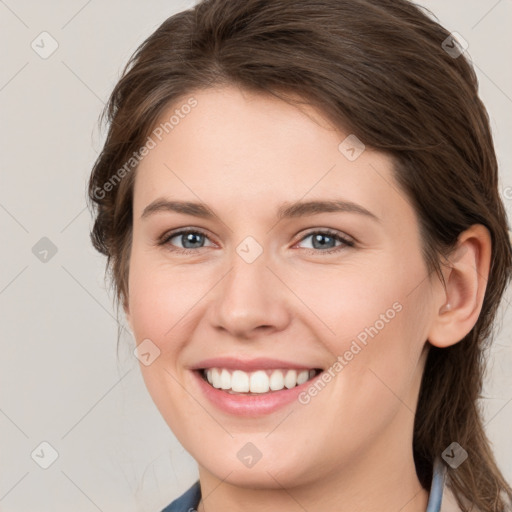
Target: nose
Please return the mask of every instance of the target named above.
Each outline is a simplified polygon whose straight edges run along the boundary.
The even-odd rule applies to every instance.
[[[281,331],[289,324],[291,317],[290,298],[291,292],[283,283],[276,274],[275,270],[269,268],[265,251],[255,261],[248,263],[237,254],[234,255],[231,268],[216,288],[216,294],[210,309],[210,321],[215,329],[225,331],[238,339],[250,340],[262,335]]]

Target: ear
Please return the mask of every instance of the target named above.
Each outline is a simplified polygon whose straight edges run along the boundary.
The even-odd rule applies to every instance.
[[[479,224],[475,224],[459,235],[457,246],[448,259],[448,264],[443,273],[445,277],[446,288],[441,290],[437,296],[435,307],[436,311],[428,337],[430,344],[440,348],[444,348],[455,344],[464,338],[471,330],[477,322],[482,306],[489,274],[492,246],[490,233],[486,227]]]

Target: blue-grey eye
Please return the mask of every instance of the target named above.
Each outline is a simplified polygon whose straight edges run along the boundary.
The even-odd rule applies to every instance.
[[[178,238],[183,246],[183,249],[195,249],[203,247],[202,245],[207,238],[203,233],[196,231],[182,231],[170,235],[165,241],[165,243],[171,243],[171,245],[176,245],[170,241],[174,239],[174,238]]]
[[[311,238],[312,242],[312,249],[317,249],[320,251],[318,252],[334,249],[338,247],[349,246],[354,246],[353,242],[344,238],[336,233],[332,233],[328,231],[315,231],[317,232],[312,232],[304,236],[299,243],[307,239]],[[339,242],[337,246],[335,243]]]

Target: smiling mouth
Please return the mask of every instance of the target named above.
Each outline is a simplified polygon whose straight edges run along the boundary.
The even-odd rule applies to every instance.
[[[214,367],[216,368],[200,369],[198,372],[204,380],[214,388],[225,391],[230,394],[244,394],[248,395],[269,393],[276,392],[286,389],[291,389],[313,379],[323,371],[320,369],[302,369],[298,370],[292,369],[264,369],[251,372]]]

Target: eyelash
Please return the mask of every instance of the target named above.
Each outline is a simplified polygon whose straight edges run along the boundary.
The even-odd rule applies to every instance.
[[[310,254],[329,254],[336,253],[348,247],[354,247],[356,243],[342,236],[337,232],[329,229],[311,231],[307,233],[296,243],[300,243],[310,236],[317,234],[327,235],[342,243],[344,245],[325,250],[315,249],[304,249]],[[207,238],[209,237],[205,233],[198,229],[185,229],[165,234],[158,243],[159,246],[163,246],[167,245],[170,251],[181,254],[192,254],[206,247],[202,247],[194,249],[178,248],[170,245],[169,241],[176,236],[190,234],[201,234]]]

